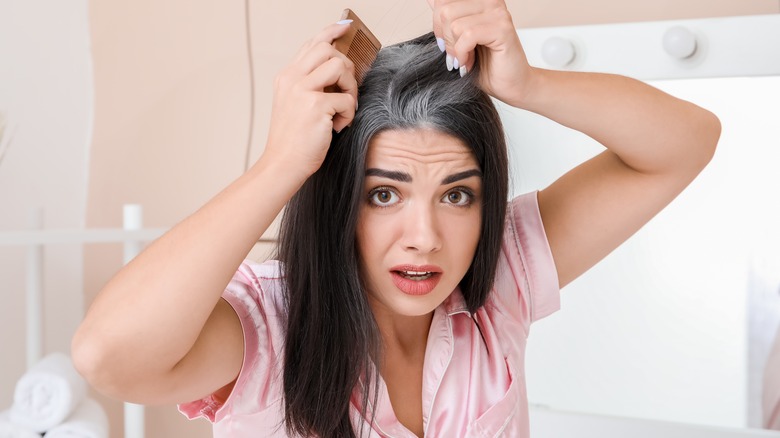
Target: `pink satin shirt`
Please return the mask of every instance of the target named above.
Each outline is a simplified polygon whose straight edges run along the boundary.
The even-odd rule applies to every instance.
[[[471,316],[458,288],[434,311],[425,353],[422,398],[425,437],[529,437],[529,420],[524,367],[526,341],[531,323],[556,311],[561,304],[556,271],[539,212],[536,191],[516,198],[510,203],[494,288],[485,305]],[[245,354],[242,369],[230,396],[223,404],[212,395],[196,401],[179,405],[179,410],[190,419],[204,417],[213,422],[214,438],[284,437],[282,375],[284,317],[280,265],[274,261],[258,264],[248,261],[241,265],[223,295],[239,315],[245,338]],[[381,381],[374,425],[370,427],[370,437],[415,437],[395,418],[385,383]],[[351,406],[352,422],[357,430],[362,419],[356,390]]]

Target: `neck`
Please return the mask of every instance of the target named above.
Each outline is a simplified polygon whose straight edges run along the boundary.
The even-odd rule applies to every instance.
[[[423,315],[417,316],[408,316],[393,314],[383,311],[385,309],[379,309],[380,305],[371,304],[382,338],[385,354],[401,355],[408,357],[424,357],[425,350],[429,331],[433,315],[433,312]]]

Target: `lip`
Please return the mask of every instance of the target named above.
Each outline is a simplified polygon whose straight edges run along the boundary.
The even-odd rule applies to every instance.
[[[432,265],[407,265],[394,266],[391,270],[391,277],[396,287],[404,293],[408,295],[421,296],[430,293],[436,286],[441,278],[442,270],[438,266]],[[401,275],[398,271],[406,271],[429,272],[433,274],[425,280],[411,280]]]

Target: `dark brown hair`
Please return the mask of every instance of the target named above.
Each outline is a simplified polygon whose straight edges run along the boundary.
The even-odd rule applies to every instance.
[[[369,142],[378,132],[426,127],[460,138],[471,149],[483,175],[482,230],[474,258],[459,286],[471,313],[483,305],[492,287],[501,244],[508,192],[508,169],[505,139],[499,116],[489,96],[478,87],[479,66],[462,78],[457,71],[447,71],[433,33],[382,49],[359,89],[359,110],[351,127],[334,136],[323,164],[305,183],[288,204],[282,223],[278,256],[282,262],[286,281],[287,329],[284,356],[284,392],[285,426],[289,435],[315,435],[327,438],[363,436],[363,426],[354,431],[349,417],[350,397],[356,386],[362,389],[362,415],[372,418],[367,405],[377,402],[378,372],[374,365],[381,357],[381,338],[361,282],[358,254],[355,241],[358,213],[363,197],[364,168]]]

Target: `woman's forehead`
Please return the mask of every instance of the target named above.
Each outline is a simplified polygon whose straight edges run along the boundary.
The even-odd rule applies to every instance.
[[[413,128],[415,129],[393,130],[384,131],[374,136],[369,143],[366,167],[375,167],[380,164],[409,161],[425,164],[430,163],[448,163],[458,166],[478,166],[472,151],[461,139],[431,128]]]

